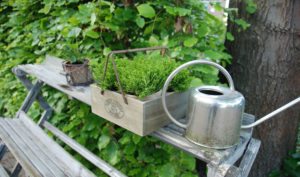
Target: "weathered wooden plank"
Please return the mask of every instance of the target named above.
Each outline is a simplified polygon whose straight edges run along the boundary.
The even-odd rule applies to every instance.
[[[249,174],[252,166],[254,162],[260,147],[261,142],[258,140],[252,138],[250,142],[249,143],[248,147],[241,162],[239,168],[241,169],[242,175],[240,176],[244,177],[247,177]]]
[[[36,65],[28,64],[26,65],[19,65],[17,68],[29,74],[34,76],[38,79],[43,81],[46,84],[59,90],[64,93],[85,103],[91,105],[90,87],[76,86],[70,86],[67,82],[65,76],[64,76],[62,67],[54,67],[49,64],[50,65]]]
[[[51,132],[62,141],[72,148],[74,150],[77,152],[92,163],[93,164],[102,170],[107,174],[114,177],[124,177],[126,176],[107,163],[99,158],[95,155],[82,146],[72,139],[70,138],[48,122],[45,122],[43,126]]]
[[[8,173],[7,172],[3,166],[1,164],[0,167],[0,177],[9,177]]]
[[[57,161],[64,164],[64,169],[71,171],[68,173],[71,173],[75,175],[73,176],[88,177],[95,177],[95,175],[87,169],[75,159],[60,146],[53,140],[49,138],[49,136],[40,128],[23,112],[21,112],[20,115],[20,120],[22,120],[23,124],[29,128],[33,133],[34,134],[39,136],[40,138],[40,142],[48,146],[48,148],[55,152],[53,155],[56,159],[60,159]]]
[[[40,138],[35,137],[40,135],[34,135],[31,131],[30,129],[24,127],[24,126],[20,120],[14,119],[15,120],[7,121],[7,122],[11,129],[15,129],[14,130],[24,141],[32,151],[36,157],[37,157],[42,161],[44,166],[45,166],[54,174],[58,177],[62,177],[67,176],[72,177],[72,175],[67,173],[60,169],[61,166],[62,168],[62,164],[57,163],[57,159],[53,159],[54,155],[55,152],[51,152],[53,151],[47,146],[42,143],[40,143]]]
[[[4,120],[0,119],[0,136],[2,140],[3,140],[10,151],[14,156],[17,160],[17,161],[21,163],[22,166],[27,174],[34,177],[41,176],[41,173],[36,169],[32,167],[31,160],[26,156],[22,150],[23,149],[15,148],[18,147],[18,146],[14,140],[13,142],[13,140],[4,128],[3,129],[2,122],[6,120]]]
[[[32,166],[33,166],[44,176],[54,176],[56,175],[49,167],[45,165],[45,161],[48,161],[44,159],[43,160],[42,154],[40,154],[38,150],[37,154],[34,149],[30,149],[33,148],[25,141],[24,136],[20,136],[12,127],[12,126],[16,127],[18,125],[9,120],[2,120],[1,122],[0,120],[1,127],[8,133],[10,137],[15,143],[15,147],[12,148],[17,148],[22,150],[23,154],[27,157],[27,160],[30,160]],[[22,134],[23,134],[23,132],[19,132]]]

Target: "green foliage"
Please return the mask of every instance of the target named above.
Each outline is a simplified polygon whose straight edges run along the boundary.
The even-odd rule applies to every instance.
[[[300,153],[292,153],[294,154],[289,154],[288,157],[287,156],[285,160],[284,158],[283,166],[281,171],[274,171],[268,176],[271,177],[299,177],[300,175]]]
[[[89,0],[1,0],[0,5],[0,89],[0,115],[14,117],[27,92],[11,72],[12,67],[21,64],[41,62],[46,54],[50,54],[62,57],[67,53],[65,46],[74,45],[74,49],[79,51],[80,55],[97,61],[105,56],[112,50],[160,45],[169,46],[171,53],[171,57],[183,62],[206,57],[223,65],[230,63],[231,56],[227,54],[223,43],[225,36],[225,26],[222,21],[208,13],[200,0],[177,1],[159,0],[137,2],[119,0],[113,1],[97,0],[93,1]],[[97,155],[115,166],[120,170],[130,176],[189,176],[196,176],[195,165],[195,159],[181,151],[150,137],[140,137],[106,121],[91,113],[90,107],[75,100],[69,100],[67,96],[50,88],[43,88],[43,95],[54,109],[55,113],[51,120],[53,124]],[[205,83],[216,84],[218,72],[208,67],[200,67],[193,70],[199,78],[193,80],[193,84]],[[41,111],[36,104],[30,111],[30,115],[36,119],[40,116]],[[105,176],[102,172],[98,171],[79,156],[74,156],[81,161],[100,176]],[[79,57],[68,57],[74,60]]]
[[[152,54],[142,55],[138,55],[131,60],[125,58],[115,59],[121,83],[125,93],[138,96],[139,98],[143,98],[147,96],[151,95],[157,92],[162,89],[164,83],[171,72],[181,64],[172,59],[168,57],[164,57],[159,54],[154,53]],[[99,84],[103,89],[118,90],[119,88],[111,62],[109,63],[106,77],[104,81],[101,80],[103,75],[103,69],[105,64],[105,60],[102,60],[101,64],[96,65],[93,70],[95,74],[95,78]],[[183,71],[176,76],[170,85],[169,89],[178,92],[182,91],[188,88],[191,80],[187,71]]]
[[[80,62],[84,59],[85,59],[82,55],[79,49],[79,48],[78,44],[65,44],[63,48],[61,49],[65,52],[61,54],[63,58],[68,60],[72,62],[70,63],[76,63]]]

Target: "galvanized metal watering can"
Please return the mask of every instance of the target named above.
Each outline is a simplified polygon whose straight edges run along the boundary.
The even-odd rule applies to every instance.
[[[237,144],[239,139],[241,127],[243,129],[251,128],[267,120],[282,111],[300,102],[300,97],[292,101],[249,125],[242,125],[242,118],[244,111],[245,103],[245,99],[242,94],[235,90],[232,78],[225,68],[216,63],[205,60],[193,60],[195,61],[188,62],[180,66],[171,73],[167,79],[162,90],[162,102],[164,110],[170,119],[177,125],[185,129],[185,137],[190,141],[198,145],[211,148],[222,149],[231,147]],[[215,67],[227,78],[229,84],[229,88],[218,86],[202,86],[192,89],[189,96],[187,112],[188,123],[184,124],[175,119],[168,110],[166,103],[166,93],[171,80],[182,70],[194,64],[203,64]]]

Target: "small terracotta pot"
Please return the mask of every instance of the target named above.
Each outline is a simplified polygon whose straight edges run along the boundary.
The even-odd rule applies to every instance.
[[[75,86],[85,86],[91,84],[93,81],[91,72],[88,65],[89,61],[90,60],[84,59],[82,63],[71,63],[70,61],[66,61],[62,63],[63,69],[65,71],[68,84]]]

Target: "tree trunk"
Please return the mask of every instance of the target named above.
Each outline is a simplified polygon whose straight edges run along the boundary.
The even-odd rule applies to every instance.
[[[235,41],[227,44],[229,51],[233,57],[233,63],[230,70],[236,85],[237,90],[244,94],[246,101],[246,112],[256,115],[258,118],[268,113],[295,98],[300,96],[300,0],[254,0],[257,5],[257,10],[255,14],[250,15],[245,12],[245,4],[240,0],[232,0],[231,7],[236,7],[240,8],[239,15],[252,25],[248,30],[238,33],[237,28],[234,24],[230,24],[229,29],[235,36]],[[279,169],[282,163],[283,159],[291,150],[295,149],[295,145],[297,137],[297,129],[299,125],[300,109],[300,104],[297,105],[271,119],[255,128],[254,136],[262,141],[262,145],[251,172],[250,176],[261,177],[266,177],[273,170]]]

